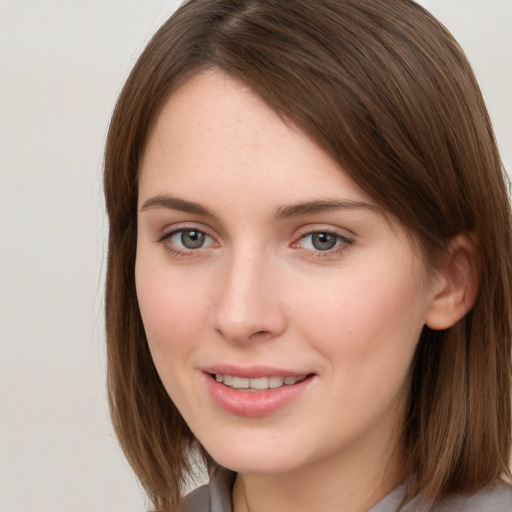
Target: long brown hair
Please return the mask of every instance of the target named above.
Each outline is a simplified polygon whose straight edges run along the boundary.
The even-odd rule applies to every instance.
[[[511,446],[511,412],[512,268],[511,214],[503,171],[486,108],[476,80],[463,52],[446,29],[425,10],[408,0],[189,0],[160,28],[141,55],[123,89],[113,115],[106,146],[104,185],[109,224],[106,312],[109,398],[114,427],[128,459],[159,512],[177,509],[183,482],[189,472],[189,452],[198,444],[162,386],[151,359],[137,303],[134,279],[138,177],[139,165],[149,131],[169,95],[188,78],[207,68],[217,68],[244,82],[287,122],[293,123],[318,142],[377,203],[397,217],[411,233],[428,265],[434,267],[448,241],[458,233],[471,233],[479,249],[479,296],[473,309],[453,327],[442,332],[424,328],[417,350],[408,413],[402,438],[405,474],[417,474],[416,492],[431,498],[460,490],[477,490],[507,473]],[[203,453],[211,468],[216,464]]]

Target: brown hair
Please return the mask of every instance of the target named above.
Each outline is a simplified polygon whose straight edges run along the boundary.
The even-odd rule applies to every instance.
[[[402,438],[405,474],[417,474],[417,487],[412,491],[431,498],[455,491],[478,489],[508,473],[511,438],[511,370],[512,310],[511,215],[503,171],[481,92],[465,56],[448,31],[427,12],[410,0],[191,0],[183,4],[153,37],[131,72],[115,108],[107,140],[104,179],[106,203],[110,223],[106,293],[106,310],[109,398],[114,427],[127,457],[158,511],[177,510],[181,487],[189,470],[188,455],[197,442],[164,389],[151,360],[137,302],[134,280],[138,171],[148,133],[168,96],[186,79],[212,66],[244,82],[287,121],[295,124],[316,140],[377,203],[400,219],[418,243],[427,264],[433,266],[451,238],[462,232],[471,233],[477,243],[480,264],[479,295],[473,309],[452,328],[439,332],[424,328],[416,354],[408,414]],[[203,453],[211,468],[216,464]]]

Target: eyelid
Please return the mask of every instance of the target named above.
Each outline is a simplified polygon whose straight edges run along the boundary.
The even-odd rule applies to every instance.
[[[212,232],[212,230],[200,223],[192,222],[184,222],[167,226],[160,231],[158,236],[157,241],[163,241],[169,238],[175,234],[182,231],[189,230],[194,230],[203,233],[209,237],[215,240],[217,238]]]
[[[169,240],[175,236],[176,235],[183,232],[190,231],[194,231],[200,233],[204,235],[208,238],[214,241],[216,241],[210,235],[201,230],[193,228],[185,228],[187,227],[183,228],[176,229],[162,235],[161,236],[158,240],[159,242],[163,242],[164,241]]]
[[[311,234],[318,233],[327,233],[335,235],[339,237],[348,241],[354,242],[355,240],[356,234],[348,229],[330,225],[322,224],[311,224],[302,227],[297,230],[293,238],[297,241],[306,236]]]

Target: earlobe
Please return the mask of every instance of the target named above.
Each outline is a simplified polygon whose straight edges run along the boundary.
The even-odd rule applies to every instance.
[[[473,237],[467,233],[456,235],[450,242],[441,266],[438,270],[433,300],[427,310],[425,324],[433,330],[442,330],[451,327],[459,320],[473,307],[478,294],[479,268],[476,243]]]

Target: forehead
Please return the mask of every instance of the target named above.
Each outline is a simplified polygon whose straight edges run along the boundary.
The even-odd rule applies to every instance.
[[[294,193],[303,194],[306,181],[312,194],[327,194],[334,185],[342,186],[348,199],[353,195],[370,200],[326,152],[293,124],[284,122],[267,104],[242,83],[218,71],[207,71],[193,77],[180,86],[170,97],[161,111],[149,136],[141,166],[140,185],[141,196],[157,192],[157,187],[180,187],[184,192],[222,185],[222,192],[227,195],[249,188],[254,194],[258,191],[265,193],[274,192],[286,193],[291,201]],[[280,176],[286,183],[280,183],[281,190],[274,189]]]
[[[260,164],[269,152],[276,153],[287,150],[297,151],[309,142],[304,134],[291,123],[285,124],[281,118],[242,82],[216,70],[210,70],[194,76],[181,85],[170,97],[164,105],[150,134],[145,153],[142,168],[149,167],[148,158],[152,157],[151,153],[164,152],[175,158],[185,155],[197,161],[205,161],[214,154],[218,162],[217,167],[222,166],[222,161],[218,160],[223,150],[230,153],[230,159],[243,158],[250,154],[252,158],[257,157],[257,149],[264,149],[265,153],[260,153]],[[286,147],[281,143],[286,139]]]

